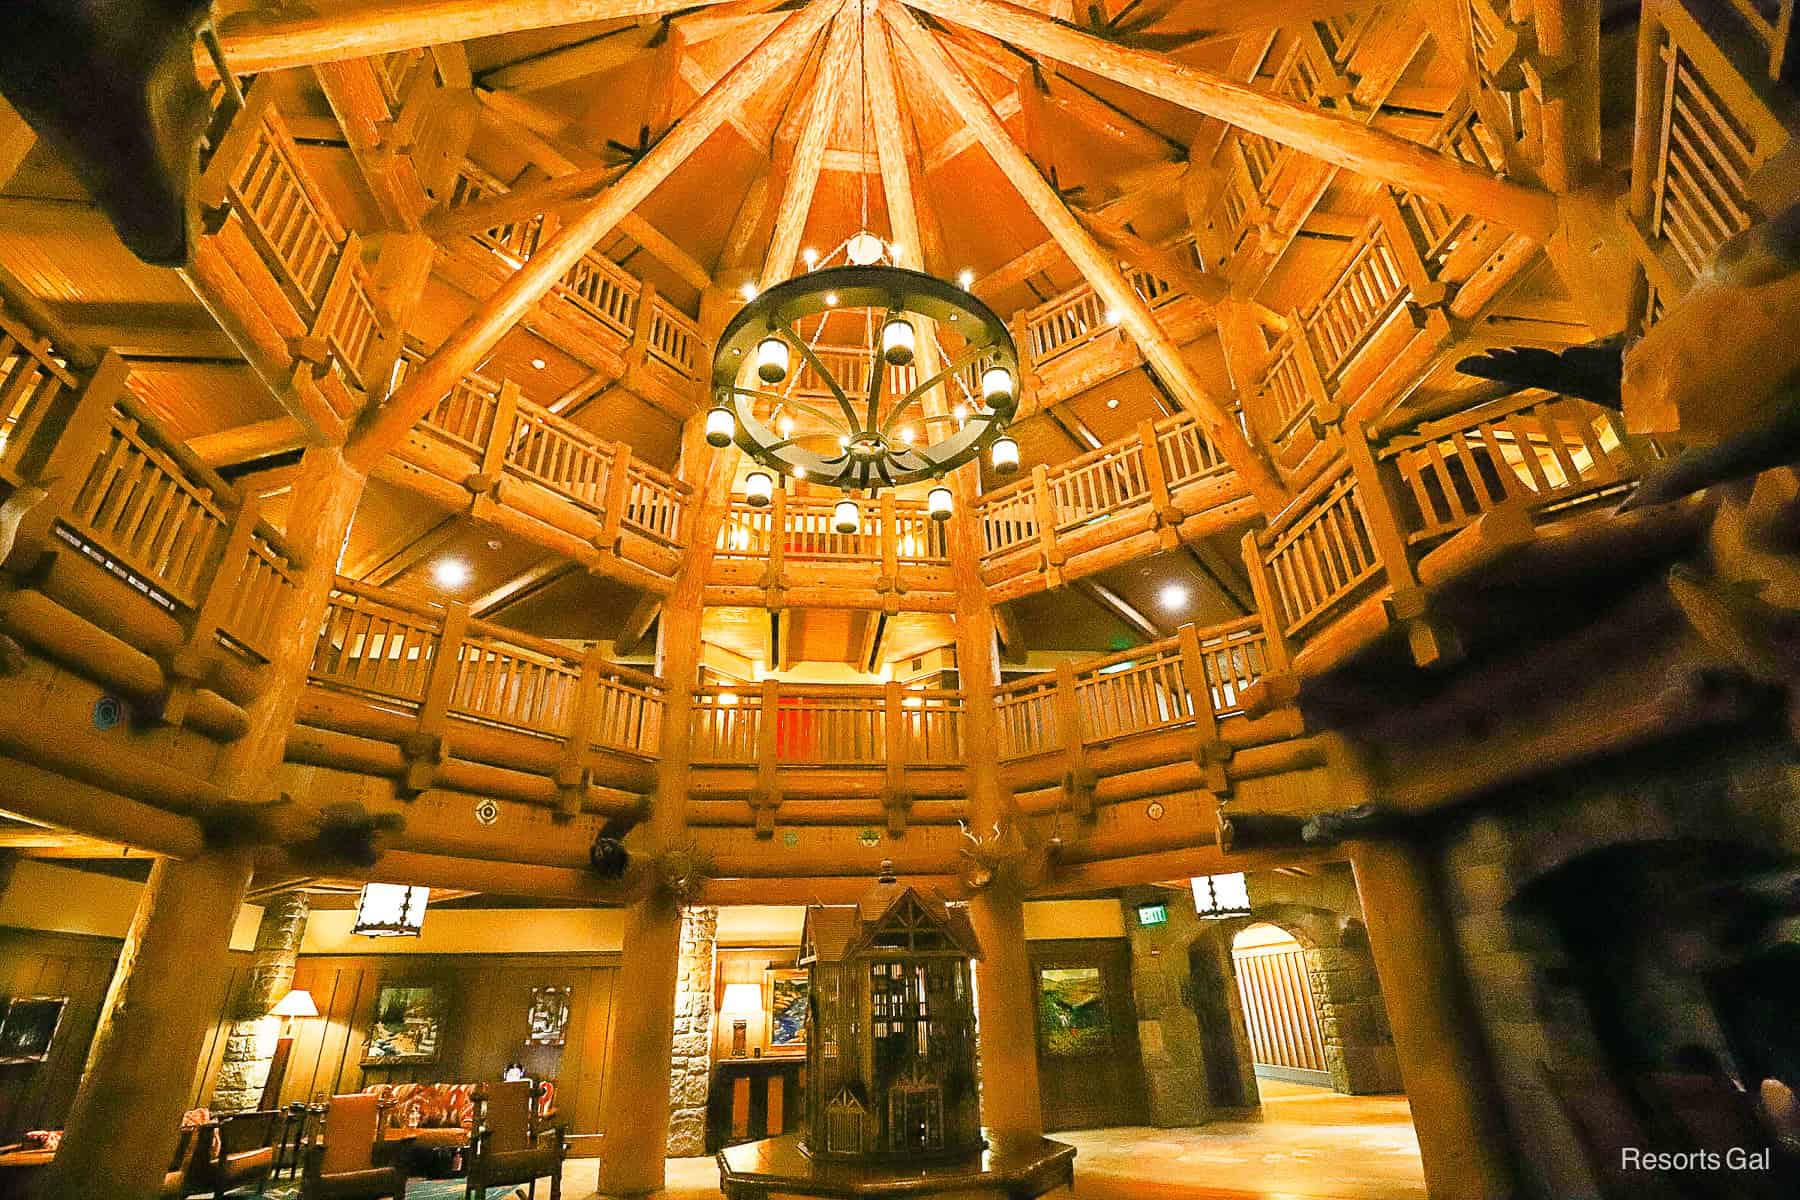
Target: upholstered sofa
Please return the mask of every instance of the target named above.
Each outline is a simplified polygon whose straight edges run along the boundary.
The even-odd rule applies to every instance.
[[[454,1160],[445,1167],[455,1170],[454,1161],[468,1146],[475,1124],[474,1084],[424,1083],[379,1084],[363,1090],[378,1097],[383,1111],[383,1138],[410,1135],[414,1149]],[[554,1084],[545,1082],[539,1105],[539,1117],[545,1120],[554,1114]]]

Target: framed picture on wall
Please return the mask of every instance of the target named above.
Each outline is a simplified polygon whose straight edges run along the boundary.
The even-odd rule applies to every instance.
[[[393,1066],[436,1062],[439,1052],[443,1006],[439,990],[433,985],[383,984],[378,992],[373,1020],[361,1061],[363,1066]]]
[[[1101,972],[1097,966],[1043,968],[1039,972],[1039,1037],[1042,1051],[1048,1056],[1071,1057],[1108,1051],[1111,1046],[1111,1028],[1106,1006]]]
[[[808,972],[802,969],[784,968],[769,968],[764,975],[764,1003],[767,1016],[767,1052],[774,1055],[787,1054],[804,1054],[806,1047],[810,993]]]
[[[571,1001],[572,989],[568,987],[546,986],[533,988],[528,1017],[528,1031],[526,1041],[528,1045],[561,1046],[565,1044]]]
[[[68,1000],[67,996],[27,996],[12,998],[4,1003],[4,1010],[0,1014],[0,1064],[41,1062],[47,1059]]]

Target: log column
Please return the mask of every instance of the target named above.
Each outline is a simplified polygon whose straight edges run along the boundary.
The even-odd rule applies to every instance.
[[[1450,939],[1451,918],[1438,901],[1428,863],[1416,848],[1398,843],[1352,842],[1349,854],[1422,1156],[1427,1189],[1433,1200],[1488,1200],[1515,1194],[1497,1120],[1499,1101],[1492,1093],[1475,1015],[1468,1002]]]
[[[599,1192],[605,1196],[637,1196],[661,1190],[669,1138],[671,1086],[682,924],[681,904],[664,891],[654,888],[628,907],[616,994],[631,999],[619,1007],[604,1078],[601,1127],[608,1131],[599,1174]],[[633,858],[641,862],[687,840],[686,806],[690,771],[689,723],[693,689],[698,678],[705,583],[718,530],[727,504],[736,452],[714,450],[704,442],[703,416],[694,417],[684,431],[682,478],[696,482],[685,560],[658,620],[658,672],[665,684],[665,703],[652,814],[630,842]]]
[[[68,1200],[114,1200],[157,1195],[178,1141],[180,1116],[190,1103],[195,1066],[229,973],[229,941],[250,876],[250,857],[244,852],[207,852],[188,860],[159,859],[153,867],[123,947],[60,1146],[40,1194]]]
[[[269,1016],[269,1010],[290,990],[298,952],[304,934],[310,907],[308,894],[294,889],[272,897],[266,902],[256,936],[250,978],[232,1022],[212,1100],[212,1108],[218,1112],[252,1111],[258,1107],[271,1067],[279,1032],[279,1018]]]

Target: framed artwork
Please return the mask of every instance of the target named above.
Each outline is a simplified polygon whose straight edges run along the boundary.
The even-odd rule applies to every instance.
[[[528,1045],[563,1046],[566,1040],[566,1032],[569,1019],[572,989],[568,987],[546,986],[533,988],[530,1008],[528,1014],[528,1031],[526,1041]]]
[[[1098,967],[1043,968],[1039,973],[1039,1029],[1040,1047],[1047,1056],[1072,1057],[1104,1052],[1111,1049],[1111,1028],[1106,1006],[1101,972]]]
[[[374,1016],[362,1059],[363,1066],[389,1066],[433,1063],[438,1058],[442,1016],[442,1002],[437,988],[431,985],[397,985],[383,984],[378,992]]]
[[[41,1062],[47,1059],[68,1000],[67,996],[29,996],[13,998],[6,1002],[0,1017],[0,1064]]]
[[[767,1051],[771,1054],[803,1054],[806,1048],[810,986],[808,972],[802,969],[784,968],[770,968],[764,974],[764,1004],[767,1015]]]

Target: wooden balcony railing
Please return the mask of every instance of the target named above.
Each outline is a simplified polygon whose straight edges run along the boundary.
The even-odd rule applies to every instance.
[[[1019,347],[1022,357],[1034,368],[1086,344],[1117,324],[1108,317],[1105,304],[1089,286],[1083,284],[1022,313],[1017,318],[1026,333]],[[1169,303],[1183,295],[1174,285],[1142,269],[1127,265],[1124,271],[1135,292],[1154,309]],[[1197,269],[1204,269],[1191,236],[1167,242],[1167,248],[1192,260]]]
[[[1268,647],[1259,616],[1204,629],[1188,626],[1176,636],[1078,665],[1063,664],[1055,671],[1005,685],[995,695],[1001,760],[1008,761],[1103,744],[1125,737],[1191,727],[1241,713],[1243,688],[1268,673]]]
[[[810,686],[768,681],[740,688],[710,687],[696,690],[690,718],[690,743],[695,763],[738,765],[770,761],[787,766],[848,767],[884,766],[892,759],[911,766],[964,766],[961,732],[962,693],[944,689],[911,689],[900,687]]]
[[[1263,566],[1272,582],[1280,632],[1285,638],[1296,639],[1359,595],[1361,589],[1379,577],[1383,564],[1374,539],[1366,506],[1368,497],[1346,462],[1326,473],[1289,507],[1298,515],[1275,534],[1263,557]]]
[[[503,476],[532,484],[575,506],[589,518],[627,530],[662,548],[675,549],[684,544],[689,488],[658,469],[636,460],[626,444],[609,442],[525,399],[514,384],[499,384],[475,373],[463,379],[424,417],[417,428],[423,436],[451,447],[473,460],[475,469],[457,477],[459,483],[470,473],[496,482]],[[417,349],[407,348],[396,367],[397,382],[423,358]]]
[[[734,497],[717,537],[716,555],[729,559],[767,560],[775,547],[774,532],[779,521],[781,557],[791,562],[880,562],[890,542],[893,554],[901,563],[947,565],[949,560],[943,523],[930,519],[921,501],[897,500],[891,505],[866,505],[865,522],[855,533],[840,533],[834,527],[834,501],[828,498],[788,496],[783,504],[754,508],[740,497]]]
[[[711,365],[704,361],[705,345],[696,322],[597,250],[584,255],[556,285],[553,292],[625,344],[640,345],[645,355],[687,383],[697,382]],[[515,269],[531,259],[550,233],[552,218],[543,215],[505,224],[472,235],[473,240],[493,251]],[[472,164],[465,163],[452,184],[451,207],[505,195],[507,187]]]
[[[374,299],[373,277],[363,262],[360,238],[344,230],[309,173],[273,102],[273,89],[266,84],[250,88],[246,106],[231,118],[201,176],[199,198],[227,254],[259,312],[238,316],[252,325],[270,321],[286,340],[286,357],[310,363],[325,402],[341,422],[352,420],[369,390],[380,383],[391,352]],[[239,234],[268,275],[269,285],[259,285],[247,257],[229,251]]]
[[[559,745],[576,762],[594,746],[639,756],[655,755],[661,744],[663,686],[656,677],[471,617],[465,605],[438,607],[340,578],[330,596],[313,653],[308,681],[319,688],[357,696],[413,715],[421,733],[456,741],[458,727],[482,726]]]
[[[274,649],[275,628],[295,587],[299,564],[278,532],[259,517],[255,506],[173,438],[123,390],[125,365],[110,353],[92,367],[81,367],[18,309],[0,308],[0,481],[8,495],[41,493],[35,504],[23,505],[11,562],[22,564],[58,542],[73,547],[181,623],[188,650],[205,657],[221,652],[254,662],[267,661]]]
[[[976,513],[981,528],[983,569],[996,566],[1018,552],[1036,547],[1058,561],[1087,547],[1097,534],[1116,534],[1119,517],[1155,517],[1205,493],[1213,502],[1232,498],[1235,476],[1194,418],[1185,414],[1141,425],[1137,433],[1051,468],[1038,467],[1030,476],[989,493],[980,500]]]

